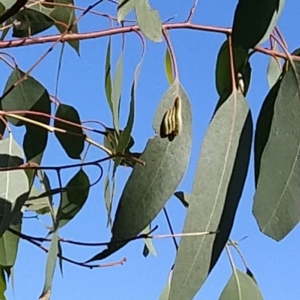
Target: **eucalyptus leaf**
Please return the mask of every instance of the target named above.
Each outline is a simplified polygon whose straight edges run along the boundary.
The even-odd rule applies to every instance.
[[[55,135],[66,152],[69,157],[75,159],[80,159],[80,155],[84,149],[84,145],[85,137],[82,128],[63,122],[57,119],[55,119],[54,123],[54,127],[62,129],[66,131],[65,133],[60,133],[62,132],[55,131]],[[64,104],[60,104],[55,115],[56,117],[76,124],[81,125],[80,117],[77,111],[74,107]]]
[[[59,232],[55,231],[52,236],[52,238],[50,248],[48,254],[46,266],[45,279],[42,295],[41,294],[40,298],[44,296],[46,294],[51,292],[52,286],[53,277],[56,265],[58,252],[58,241],[58,233]]]
[[[278,92],[281,84],[281,80],[278,80],[276,84],[272,87],[265,99],[261,108],[257,121],[256,125],[256,129],[254,143],[254,158],[255,180],[255,186],[257,186],[260,170],[261,158],[266,145],[269,138],[270,132],[271,127],[274,114],[274,107]]]
[[[75,24],[76,17],[74,7],[74,1],[72,0],[54,0],[54,3],[58,4],[62,4],[62,6],[56,5],[54,7],[50,15],[51,17],[54,21],[56,26],[60,33],[63,33],[68,32],[69,27],[71,29],[70,32],[74,33],[78,33],[78,26],[76,22]],[[70,45],[77,53],[79,56],[79,40],[75,40],[71,41],[67,41]]]
[[[113,116],[113,111],[114,111],[113,107],[112,96],[112,87],[111,68],[111,37],[109,37],[109,41],[107,47],[105,65],[105,91],[107,100],[112,114]]]
[[[232,33],[233,45],[237,46],[241,46],[246,49],[253,48],[259,44],[262,43],[268,39],[277,22],[285,4],[285,0],[267,0],[269,1],[254,0],[250,1],[246,0],[239,0],[236,8],[234,17]]]
[[[226,201],[230,181],[233,171],[242,131],[249,113],[249,108],[243,96],[238,93],[230,96],[217,111],[210,124],[204,139],[193,185],[192,194],[189,198],[189,205],[183,231],[183,233],[193,233],[211,231],[217,231],[220,223]],[[214,242],[217,235],[203,235],[205,236],[182,237],[179,246],[171,283],[170,297],[172,300],[183,299],[192,299],[203,284],[210,270],[210,263]]]
[[[141,0],[137,1],[135,6],[135,10],[137,21],[138,24],[143,34],[150,40],[156,42],[161,42],[162,40],[162,25],[161,20],[160,20],[158,11],[151,8],[149,4],[148,0]]]
[[[135,106],[136,90],[140,69],[142,64],[143,58],[142,59],[135,70],[135,74],[133,82],[131,88],[131,95],[130,108],[126,126],[125,125],[124,131],[120,132],[118,141],[116,149],[117,153],[130,155],[133,153],[130,153],[129,149],[131,148],[134,143],[132,136],[131,138],[131,133],[133,128],[135,113]],[[113,177],[114,177],[116,169],[116,168],[122,161],[126,166],[129,162],[128,159],[121,158],[118,158],[114,159],[114,163],[115,161],[113,172]]]
[[[120,0],[118,6],[117,16],[118,22],[119,22],[123,21],[126,16],[130,11],[134,9],[135,5],[141,0]]]
[[[169,84],[172,84],[174,81],[173,70],[171,58],[170,53],[168,48],[166,49],[165,60],[165,71]]]
[[[53,20],[46,15],[38,11],[31,9],[25,9],[21,11],[20,11],[15,15],[13,17],[13,32],[12,36],[20,38],[33,36],[46,30],[53,26],[54,22]]]
[[[32,186],[30,193],[28,198],[24,204],[25,208],[26,208],[37,213],[38,214],[45,214],[50,212],[49,201],[49,195],[48,197],[45,193],[41,193],[36,187]]]
[[[28,198],[30,188],[28,181],[27,176],[24,170],[16,169],[17,170],[5,171],[0,172],[0,218],[2,218],[0,228],[0,238],[6,230],[20,211],[23,205]],[[1,141],[0,142],[0,167],[13,167],[18,166],[23,163],[23,155],[22,150],[18,144],[14,140],[11,136]]]
[[[135,237],[154,219],[164,206],[166,202],[172,195],[181,181],[186,170],[189,159],[191,147],[191,110],[188,98],[181,86],[178,91],[182,102],[182,129],[180,134],[171,142],[167,139],[162,139],[157,135],[153,138],[149,139],[145,149],[140,159],[145,162],[145,166],[136,164],[126,184],[119,202],[112,230],[113,235],[111,241],[114,242]],[[173,106],[177,89],[175,84],[168,89],[161,101],[155,116],[154,123],[155,133],[159,132],[162,120],[166,110]],[[116,244],[114,243],[108,245],[108,249],[94,256],[89,261],[102,259],[108,256],[124,246],[126,242]]]
[[[212,250],[209,271],[210,273],[220,257],[227,242],[234,224],[234,221],[240,199],[242,195],[249,167],[253,134],[253,123],[250,111],[248,114],[241,133],[231,176],[226,195],[226,197],[222,214],[218,227],[218,233],[215,237]]]
[[[90,186],[89,178],[83,170],[79,170],[74,176],[68,183],[66,187],[66,192],[63,191],[60,205],[57,214],[57,218],[56,223],[60,227],[65,225],[76,216],[76,215],[82,208],[86,201],[88,197]]]
[[[221,294],[219,300],[263,300],[262,294],[261,293],[257,285],[253,280],[251,277],[237,269],[234,269],[231,277]]]
[[[114,78],[112,85],[112,91],[111,98],[113,110],[113,121],[114,127],[118,135],[119,133],[119,110],[121,98],[122,85],[123,77],[123,56],[124,58],[123,52],[122,52],[118,59]]]
[[[288,70],[283,76],[277,96],[275,100],[273,116],[269,133],[268,140],[264,148],[261,158],[257,188],[254,199],[253,212],[260,229],[265,234],[278,241],[282,239],[297,225],[300,220],[300,204],[299,200],[300,190],[299,180],[300,174],[300,91],[299,87],[300,71],[300,63],[294,60],[294,67],[289,65]]]
[[[112,225],[111,212],[112,200],[110,184],[109,170],[108,170],[104,183],[104,195],[105,203],[107,214],[108,219],[107,220],[107,226],[111,226]]]
[[[230,61],[230,54],[227,39],[222,45],[219,51],[216,66],[216,88],[219,95],[222,96],[226,93],[230,94],[232,91],[232,83]],[[246,95],[249,88],[251,76],[251,68],[250,64],[248,60],[248,51],[240,47],[233,47],[232,50],[235,70],[235,74],[241,73],[244,84],[244,95]],[[238,78],[236,78],[236,83],[238,83]]]
[[[19,84],[11,90],[11,88],[16,83],[23,78],[24,78],[25,74],[21,69],[15,68],[10,75],[7,81],[5,86],[4,93],[10,91],[2,100],[2,109],[5,111],[35,111],[47,114],[50,114],[51,111],[49,94],[43,85],[30,75],[26,75],[26,79]],[[27,114],[25,112],[17,115],[28,117],[27,118],[46,124],[49,124],[49,118],[43,116],[39,116],[31,114]],[[23,121],[14,118],[8,117],[8,120],[14,125],[19,126],[24,124]]]
[[[173,267],[168,277],[168,281],[161,294],[159,300],[169,300],[170,288],[171,280],[173,271]]]
[[[14,265],[16,260],[19,242],[19,236],[9,231],[7,231],[1,236],[0,241],[0,265],[3,266],[10,267]],[[18,214],[14,219],[11,225],[10,224],[10,228],[18,232],[22,231],[21,230],[22,219],[21,218],[21,214]]]
[[[271,88],[275,85],[282,73],[281,60],[279,57],[270,56],[270,59],[269,64],[267,70],[267,77],[269,85],[270,89]],[[273,48],[274,51],[278,51],[278,47],[276,42]]]
[[[6,300],[5,294],[6,288],[7,287],[6,284],[6,280],[3,268],[4,267],[0,266],[0,299],[5,300]]]
[[[48,138],[48,131],[42,128],[36,127],[38,126],[27,125],[26,128],[26,132],[24,136],[23,145],[25,155],[27,159],[27,162],[33,162],[39,165],[40,165],[42,159],[43,153],[46,147]]]

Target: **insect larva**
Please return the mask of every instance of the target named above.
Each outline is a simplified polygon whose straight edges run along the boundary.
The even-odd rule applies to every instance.
[[[243,77],[241,73],[238,73],[237,76],[237,80],[238,90],[240,93],[244,95],[245,93],[245,89]]]
[[[174,130],[174,135],[176,136],[180,134],[182,126],[182,118],[181,105],[181,100],[178,96],[175,100],[174,107],[175,117]]]
[[[175,137],[175,136],[179,135],[182,127],[181,103],[181,99],[177,96],[174,103],[174,106],[169,109],[168,109],[164,115],[161,125],[160,132],[160,136],[163,138],[168,137],[169,141],[172,141]]]
[[[175,109],[173,106],[170,110],[169,120],[170,128],[170,133],[172,133],[174,131],[175,127],[175,121],[176,123],[175,116],[176,114]]]
[[[167,110],[163,118],[163,127],[162,129],[164,137],[168,136],[168,135],[171,131],[170,124],[169,120],[170,110]]]

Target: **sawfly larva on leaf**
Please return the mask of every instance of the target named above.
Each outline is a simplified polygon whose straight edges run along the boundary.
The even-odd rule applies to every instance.
[[[168,137],[169,141],[171,141],[177,136],[180,134],[182,126],[182,116],[181,107],[182,105],[180,97],[176,97],[174,104],[171,108],[166,111],[162,120],[160,130],[160,136],[163,138]]]

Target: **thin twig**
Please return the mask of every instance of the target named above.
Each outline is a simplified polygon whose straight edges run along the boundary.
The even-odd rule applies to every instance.
[[[151,233],[155,231],[158,227],[159,226],[155,226],[152,230],[147,233],[138,235],[138,236],[132,238],[115,241],[101,242],[83,242],[65,239],[60,237],[59,241],[62,242],[79,246],[90,246],[94,247],[105,246],[112,244],[119,244],[126,243],[137,240],[142,239],[155,239],[166,238],[194,236],[200,236],[214,234],[218,233],[216,232],[203,232],[185,233],[175,234],[155,235],[151,235]],[[42,237],[36,237],[24,234],[17,231],[11,228],[7,229],[16,235],[20,236],[21,238],[25,238],[33,240],[37,242],[51,242],[51,239]]]
[[[164,206],[163,211],[165,216],[168,224],[169,229],[172,235],[174,235],[174,233],[170,219],[166,208]],[[178,244],[175,237],[174,236],[172,237],[176,251],[178,251]]]
[[[191,9],[190,10],[189,15],[186,21],[186,23],[190,23],[194,15],[196,8],[198,4],[198,1],[200,0],[195,0],[193,5]]]
[[[229,245],[233,247],[234,247],[234,248],[240,257],[246,269],[249,269],[248,265],[244,257],[238,247],[236,242],[235,242],[230,239],[229,238],[228,243]]]
[[[276,25],[275,27],[275,31],[282,42],[284,46],[286,49],[288,48],[287,43],[280,31],[278,27]]]
[[[96,268],[110,267],[119,265],[123,265],[127,260],[128,259],[124,258],[122,260],[114,262],[102,264],[91,264],[93,265],[83,262],[79,262],[66,257],[60,254],[57,254],[57,258],[58,257],[65,261],[78,266],[91,269]],[[42,250],[46,253],[50,252],[49,251],[49,249],[48,249],[39,243],[35,241],[20,233],[19,237],[23,239],[36,246]]]

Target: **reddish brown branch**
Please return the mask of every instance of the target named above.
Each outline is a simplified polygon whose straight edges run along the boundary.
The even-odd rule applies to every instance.
[[[140,31],[140,28],[137,25],[133,26],[127,26],[96,31],[92,32],[80,33],[77,34],[73,33],[64,34],[63,38],[60,34],[38,37],[34,37],[22,38],[17,40],[1,41],[0,44],[0,48],[9,48],[39,44],[54,42],[58,40],[65,42],[69,41],[90,39],[127,33],[132,32]],[[188,29],[197,30],[227,34],[232,33],[230,28],[219,27],[200,25],[185,23],[174,23],[172,24],[164,24],[162,28],[167,30],[176,29]]]
[[[73,260],[58,253],[57,256],[58,257],[65,261],[78,266],[87,268],[91,269],[96,268],[110,267],[119,265],[123,265],[127,260],[128,259],[124,258],[123,259],[119,261],[102,264],[89,264],[84,262],[80,262]],[[49,251],[49,249],[45,247],[38,242],[34,240],[29,236],[28,236],[16,231],[11,231],[11,229],[9,229],[11,232],[17,235],[21,238],[36,246],[42,250],[46,253],[50,252]]]
[[[0,41],[0,49],[7,48],[11,48],[39,44],[54,42],[58,40],[65,42],[77,40],[82,40],[91,39],[114,35],[140,31],[140,28],[136,25],[134,26],[126,26],[117,28],[113,28],[102,30],[77,34],[73,33],[64,34],[63,36],[60,34],[38,37],[33,37],[23,38],[16,40]],[[210,26],[181,22],[179,23],[167,24],[163,24],[162,26],[164,30],[182,29],[198,30],[199,31],[219,33],[223,34],[230,35],[232,31],[231,28],[224,27]],[[285,54],[277,51],[272,50],[259,47],[255,47],[256,51],[264,54],[279,57],[285,59],[289,59]],[[300,57],[294,56],[290,56],[295,60],[300,61]]]

